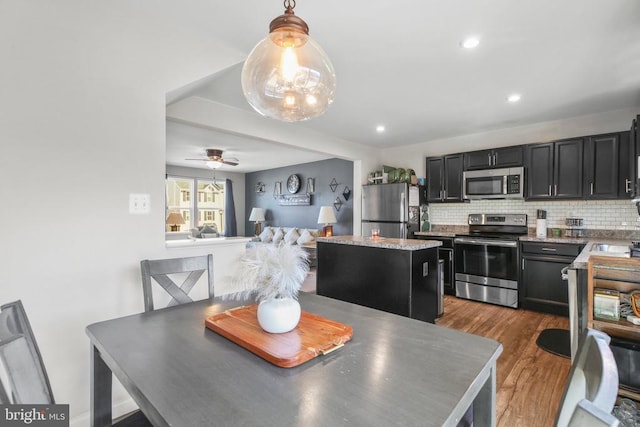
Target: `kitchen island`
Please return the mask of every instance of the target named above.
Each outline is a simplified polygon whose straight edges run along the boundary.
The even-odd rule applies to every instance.
[[[317,294],[433,323],[441,310],[442,298],[442,291],[439,287],[437,247],[441,245],[441,241],[407,239],[375,238],[356,236],[335,236],[317,238]]]

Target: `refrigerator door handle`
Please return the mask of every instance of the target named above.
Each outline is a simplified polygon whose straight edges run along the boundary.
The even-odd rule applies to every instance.
[[[400,195],[401,202],[400,205],[400,222],[404,222],[407,221],[406,214],[407,210],[406,201],[406,197],[405,192],[401,192]]]

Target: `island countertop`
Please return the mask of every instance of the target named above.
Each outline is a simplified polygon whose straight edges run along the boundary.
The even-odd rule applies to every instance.
[[[433,240],[403,239],[381,237],[377,238],[358,236],[334,236],[330,237],[318,237],[317,240],[319,242],[341,244],[346,245],[362,246],[389,249],[413,251],[432,248],[435,248],[442,245],[441,241]]]

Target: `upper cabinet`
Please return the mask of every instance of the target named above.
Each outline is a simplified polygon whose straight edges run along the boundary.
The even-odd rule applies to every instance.
[[[620,132],[618,172],[618,198],[633,198],[635,193],[634,191],[635,183],[635,171],[636,165],[634,151],[634,147],[631,138],[631,131]]]
[[[578,199],[583,197],[583,138],[540,144],[531,144],[526,146],[526,175],[527,199]]]
[[[614,199],[618,197],[619,164],[620,142],[620,133],[600,135],[586,137],[585,144],[584,163],[585,171],[583,184],[584,188],[584,194],[586,199]]]
[[[427,191],[427,202],[458,202],[462,201],[462,188],[463,156],[461,153],[437,157],[429,157],[426,159]]]
[[[484,150],[464,153],[464,170],[516,167],[523,166],[524,160],[524,146],[514,146],[512,147],[506,147],[488,150]]]
[[[640,132],[638,128],[640,115],[633,121],[631,130],[569,139],[546,143],[531,144],[454,154],[436,157],[427,157],[426,162],[428,197],[428,202],[463,202],[463,171],[487,169],[520,167],[524,165],[525,173],[525,200],[618,199],[640,197]]]

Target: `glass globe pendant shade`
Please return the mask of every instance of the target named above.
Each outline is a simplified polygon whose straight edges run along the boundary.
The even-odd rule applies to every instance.
[[[303,121],[322,115],[333,101],[336,83],[333,65],[324,51],[305,31],[300,29],[299,21],[308,29],[303,21],[296,17],[293,25],[287,25],[283,19],[290,18],[293,12],[289,7],[284,15],[272,21],[270,34],[256,45],[245,62],[242,71],[242,88],[248,103],[261,115],[288,122]]]

